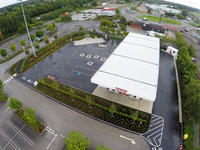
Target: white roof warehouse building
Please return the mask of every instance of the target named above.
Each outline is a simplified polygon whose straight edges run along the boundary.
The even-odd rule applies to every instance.
[[[129,33],[127,36],[114,51],[111,55],[106,61],[94,75],[91,79],[91,82],[97,84],[101,87],[104,87],[118,93],[142,100],[143,99],[150,101],[155,101],[157,92],[158,79],[159,69],[160,47],[160,43],[159,38],[146,36],[141,34]]]

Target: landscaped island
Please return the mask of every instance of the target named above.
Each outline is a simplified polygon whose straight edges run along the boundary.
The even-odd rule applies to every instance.
[[[65,84],[60,83],[54,80],[53,80],[46,78],[41,78],[38,82],[36,89],[45,94],[67,105],[87,114],[94,117],[112,124],[138,133],[144,133],[148,131],[150,124],[151,118],[151,114],[150,114],[121,105],[96,96],[79,90],[71,87]]]

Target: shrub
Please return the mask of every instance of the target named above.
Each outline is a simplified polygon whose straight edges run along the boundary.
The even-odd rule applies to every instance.
[[[5,49],[1,49],[1,56],[4,57],[7,55],[7,51]]]
[[[31,41],[34,41],[35,39],[35,35],[34,34],[30,34]]]
[[[36,33],[36,36],[39,37],[43,36],[44,34],[44,32],[40,30],[39,29]]]
[[[16,45],[13,43],[11,44],[10,45],[10,49],[13,51],[17,50],[16,49]]]
[[[22,105],[22,103],[17,99],[11,97],[9,103],[9,107],[12,109],[17,110],[21,109]]]

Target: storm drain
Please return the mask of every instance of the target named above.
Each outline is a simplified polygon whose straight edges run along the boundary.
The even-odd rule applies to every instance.
[[[93,65],[93,62],[89,61],[88,63],[87,61],[87,65],[91,65],[89,66]]]

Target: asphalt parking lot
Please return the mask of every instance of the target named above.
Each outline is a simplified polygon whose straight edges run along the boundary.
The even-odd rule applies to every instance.
[[[1,120],[0,127],[0,150],[34,150],[38,149],[43,150],[41,149],[53,150],[58,149],[56,148],[62,149],[65,145],[63,140],[64,136],[59,134],[54,130],[49,127],[47,127],[45,132],[44,132],[42,136],[40,136],[37,134],[25,124],[14,115],[14,113],[11,113],[8,118],[3,118],[5,119]],[[55,143],[59,143],[59,145],[57,144]]]
[[[33,82],[38,80],[41,77],[47,77],[48,75],[52,76],[56,78],[56,80],[60,81],[79,89],[92,93],[97,86],[97,85],[91,83],[90,80],[94,73],[97,71],[110,55],[113,51],[119,44],[119,42],[111,40],[110,40],[103,44],[107,46],[108,47],[99,47],[98,44],[83,45],[79,46],[75,46],[74,47],[72,43],[70,43],[48,57],[30,69],[22,75],[18,77],[21,81],[25,82],[26,84],[33,85]]]

